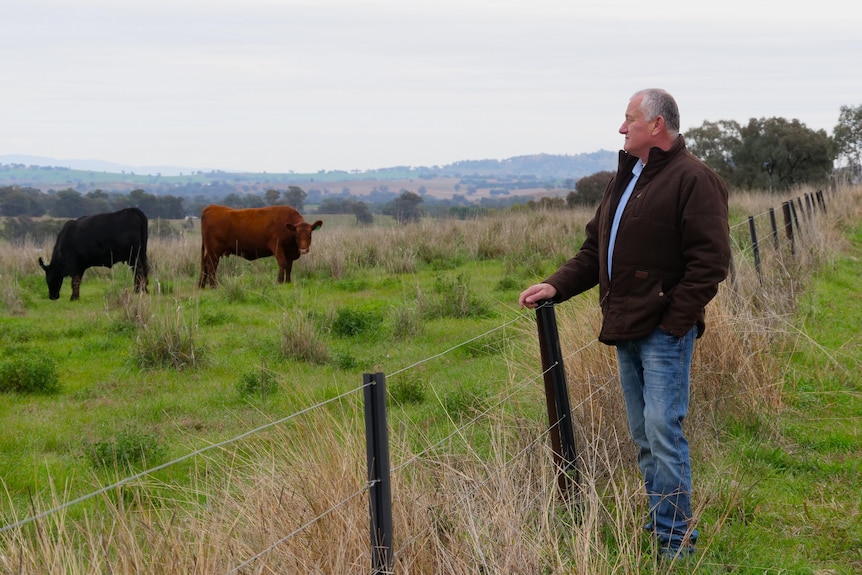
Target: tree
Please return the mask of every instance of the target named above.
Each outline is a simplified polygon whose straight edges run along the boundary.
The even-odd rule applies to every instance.
[[[711,167],[728,182],[732,180],[735,166],[733,154],[738,150],[741,144],[741,126],[735,121],[725,121],[711,122],[705,121],[700,128],[693,128],[685,133],[686,145],[691,152]]]
[[[30,188],[21,188],[17,186],[6,187],[0,188],[0,216],[33,216],[37,217],[42,215],[46,212],[44,206],[40,200],[41,191]]]
[[[240,195],[236,193],[232,193],[225,196],[222,200],[222,204],[228,207],[235,208],[242,208],[246,207],[244,199]]]
[[[373,217],[366,203],[361,201],[352,202],[352,211],[356,218],[357,223],[363,225],[369,225],[373,223]]]
[[[383,213],[387,215],[392,215],[398,224],[406,224],[412,222],[418,222],[421,218],[421,212],[418,205],[423,201],[422,197],[410,191],[404,190],[397,198],[384,207]]]
[[[856,179],[862,176],[862,105],[853,108],[848,106],[841,106],[838,123],[833,130],[833,140],[837,158],[845,162],[852,178]]]
[[[824,130],[812,131],[796,119],[789,122],[783,118],[753,119],[741,131],[741,145],[732,157],[737,168],[733,182],[737,186],[755,189],[784,190],[801,183],[823,183],[829,180],[833,166],[832,142]]]
[[[347,214],[352,213],[352,200],[345,197],[327,197],[321,201],[316,210],[318,214]]]
[[[610,180],[615,176],[615,172],[611,171],[601,171],[578,180],[574,190],[569,193],[566,198],[566,204],[570,209],[579,206],[587,206],[596,205],[601,199]]]
[[[741,126],[732,121],[706,122],[699,128],[695,128],[686,133],[686,143],[692,153],[702,159],[724,178],[731,187],[754,189],[783,190],[802,183],[820,184],[829,180],[834,158],[832,141],[823,130],[813,131],[797,120],[788,121],[783,118],[752,118],[746,126]]]
[[[109,195],[100,189],[97,189],[84,195],[89,202],[92,213],[102,213],[111,211],[112,207]]]
[[[277,204],[281,194],[278,190],[272,189],[267,189],[264,195],[266,201],[268,205],[273,206]]]
[[[299,211],[304,211],[304,202],[307,196],[307,194],[298,186],[290,185],[287,191],[283,192],[283,197],[286,204],[293,207]]]
[[[55,195],[55,201],[50,212],[52,216],[60,218],[77,218],[90,214],[89,204],[86,199],[76,190],[70,188],[58,191]]]

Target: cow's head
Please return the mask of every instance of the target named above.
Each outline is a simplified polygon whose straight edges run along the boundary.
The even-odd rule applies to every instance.
[[[59,299],[60,295],[60,291],[64,277],[62,266],[56,262],[46,265],[40,256],[39,258],[39,263],[41,268],[45,271],[47,284],[49,291],[49,299],[54,300]]]
[[[307,254],[310,248],[312,237],[312,232],[322,228],[322,221],[318,220],[312,224],[306,222],[302,222],[298,224],[294,224],[290,223],[286,224],[288,231],[295,235],[297,246],[300,254]]]

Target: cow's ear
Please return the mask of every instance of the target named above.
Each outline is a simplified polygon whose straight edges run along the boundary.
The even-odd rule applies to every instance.
[[[317,220],[312,226],[312,230],[319,230],[322,226],[323,222],[321,220]]]

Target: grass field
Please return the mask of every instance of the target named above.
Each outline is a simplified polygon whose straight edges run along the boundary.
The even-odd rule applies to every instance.
[[[559,500],[549,449],[533,313],[515,309],[518,291],[547,275],[575,251],[589,213],[507,212],[472,221],[424,221],[414,226],[358,228],[347,218],[326,217],[309,254],[297,262],[292,285],[277,285],[275,261],[224,260],[217,290],[197,290],[199,238],[194,230],[151,240],[150,295],[131,294],[132,273],[125,267],[87,271],[78,302],[70,302],[68,279],[58,301],[50,302],[37,256],[50,257],[51,240],[0,249],[0,384],[9,388],[0,395],[0,476],[6,495],[0,514],[5,526],[85,496],[84,500],[0,534],[0,571],[15,573],[361,573],[369,567],[361,374],[384,372],[389,390],[396,573],[806,573],[855,573],[862,570],[860,395],[860,263],[862,256],[862,191],[852,188],[834,196],[828,213],[809,229],[799,254],[764,250],[762,275],[755,274],[745,239],[745,217],[776,205],[776,198],[758,194],[734,195],[735,274],[709,309],[710,328],[698,346],[688,433],[692,439],[697,508],[702,545],[696,560],[685,566],[658,565],[640,525],[646,512],[609,351],[594,340],[599,319],[592,293],[557,307],[571,397],[579,427],[582,484],[577,502]],[[151,474],[138,473],[176,460]],[[120,486],[86,497],[120,480]]]

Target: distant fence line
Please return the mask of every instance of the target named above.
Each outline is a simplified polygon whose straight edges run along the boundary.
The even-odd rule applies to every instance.
[[[133,475],[63,504],[0,527],[0,533],[18,529],[106,492],[129,484],[146,476],[214,449],[219,449],[361,391],[364,399],[366,447],[367,481],[361,488],[228,571],[234,573],[250,565],[286,541],[365,492],[369,493],[370,565],[374,574],[392,573],[394,564],[390,469],[385,377],[383,373],[365,373],[361,385],[326,401],[316,404],[227,440],[210,445],[163,464]],[[569,498],[579,479],[574,432],[575,425],[570,404],[553,303],[544,301],[535,311],[542,370],[534,378],[544,378],[548,427],[534,441],[540,441],[547,435],[551,445],[560,495]],[[783,217],[783,230],[792,257],[797,253],[797,242],[806,235],[802,224],[813,225],[817,212],[826,213],[826,203],[822,190],[814,194],[783,202],[780,209]],[[749,217],[732,228],[748,225],[754,264],[761,283],[762,279],[760,251],[755,220],[768,215],[773,248],[780,251],[779,230],[774,208],[760,214]],[[512,320],[446,350],[391,373],[390,377],[442,356],[508,325],[525,318],[528,314],[522,313]],[[732,262],[730,281],[735,284],[735,267]],[[478,417],[465,425],[473,425]],[[395,468],[404,467],[409,461]]]
[[[781,253],[780,231],[782,231],[788,246],[791,257],[796,257],[798,249],[798,242],[803,241],[807,232],[816,224],[818,213],[825,215],[827,211],[826,200],[822,189],[812,194],[807,193],[802,196],[782,202],[780,209],[784,224],[779,228],[776,216],[776,209],[772,207],[758,215],[749,215],[744,223],[737,224],[734,228],[748,224],[754,267],[761,285],[763,284],[763,272],[759,238],[756,224],[756,220],[764,216],[769,216],[769,229],[773,247],[776,252]],[[730,278],[732,285],[736,286],[736,269],[732,260]]]

